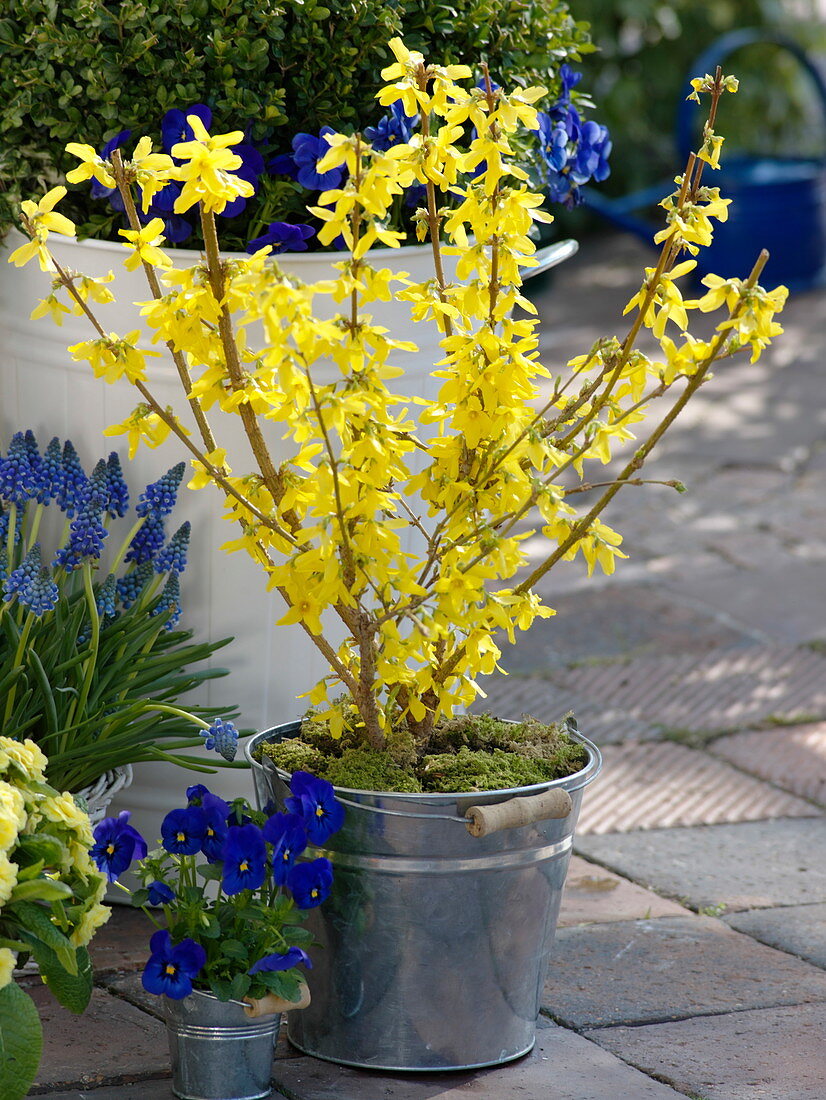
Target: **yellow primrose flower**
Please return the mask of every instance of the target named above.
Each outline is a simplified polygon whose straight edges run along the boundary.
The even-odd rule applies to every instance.
[[[228,147],[240,143],[244,136],[242,131],[235,131],[222,135],[210,135],[197,115],[188,115],[187,121],[195,136],[195,140],[176,144],[171,151],[173,157],[184,162],[177,168],[171,177],[184,183],[182,191],[174,205],[174,213],[183,213],[199,202],[203,204],[205,210],[221,213],[228,203],[240,197],[248,198],[254,194],[254,186],[232,173],[243,164],[239,155],[230,152]]]
[[[111,173],[109,163],[102,159],[96,150],[92,146],[72,142],[65,146],[65,151],[79,158],[82,163],[76,168],[68,172],[66,176],[67,181],[71,183],[78,183],[93,178],[104,187],[114,189],[117,185],[114,177]]]
[[[110,908],[100,903],[106,889],[106,880],[101,878],[101,881],[94,904],[81,915],[80,919],[69,937],[72,947],[85,947],[91,940],[97,930],[109,920],[112,912]]]
[[[8,773],[10,764],[19,772],[30,778],[40,781],[44,780],[45,771],[48,761],[36,743],[29,739],[19,742],[7,737],[0,737],[0,770]]]
[[[123,246],[130,249],[132,253],[124,262],[124,267],[129,271],[135,270],[145,262],[153,267],[166,268],[172,267],[172,262],[159,246],[164,239],[164,221],[159,218],[154,218],[139,230],[131,230],[119,229],[119,234],[126,238],[127,243]]]
[[[79,807],[70,793],[64,792],[58,795],[45,797],[39,804],[41,815],[50,821],[67,825],[81,838],[92,844],[92,835],[88,815]]]
[[[8,851],[11,847],[20,831],[26,825],[26,815],[23,795],[16,787],[0,779],[0,850]]]
[[[12,952],[9,948],[3,947],[0,950],[0,990],[11,982],[13,973],[16,963],[16,954]]]
[[[0,910],[8,900],[12,893],[17,882],[17,877],[18,865],[10,861],[8,857],[4,852],[0,852]]]

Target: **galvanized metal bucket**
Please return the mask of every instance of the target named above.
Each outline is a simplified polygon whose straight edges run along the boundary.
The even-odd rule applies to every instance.
[[[235,1001],[221,1002],[211,994],[195,991],[182,1000],[163,999],[171,1059],[173,1093],[184,1100],[260,1100],[270,1095],[274,1044],[277,1038],[281,1019],[279,1014],[250,1019],[245,1013],[243,1003]]]
[[[598,748],[577,734],[589,755],[587,767],[570,777],[535,786],[476,794],[395,794],[335,788],[347,811],[344,826],[322,851],[335,865],[331,898],[310,913],[309,928],[321,945],[313,951],[314,968],[307,976],[313,1000],[308,1010],[288,1014],[288,1038],[300,1051],[341,1064],[389,1070],[440,1071],[497,1065],[529,1053],[535,1042],[535,1027],[583,790],[597,775],[602,764]],[[254,761],[251,754],[259,742],[297,735],[300,722],[273,728],[252,739],[247,748],[260,805],[284,803],[289,775]],[[564,815],[472,836],[482,816],[527,808],[522,820],[532,817],[541,803]]]

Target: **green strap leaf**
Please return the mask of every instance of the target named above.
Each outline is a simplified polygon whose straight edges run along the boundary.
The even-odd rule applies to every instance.
[[[35,1078],[42,1051],[42,1030],[38,1013],[33,1001],[14,981],[0,989],[0,1080],[3,1100],[23,1100]]]

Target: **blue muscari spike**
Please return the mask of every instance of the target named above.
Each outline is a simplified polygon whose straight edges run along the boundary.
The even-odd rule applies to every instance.
[[[161,514],[153,511],[148,514],[143,524],[131,541],[129,548],[125,556],[125,561],[131,561],[139,564],[151,562],[163,546],[165,539],[164,521]]]
[[[6,458],[0,459],[0,499],[23,506],[36,495],[38,489],[36,472],[32,465],[32,458],[23,433],[18,432],[13,435]]]
[[[232,722],[218,718],[212,724],[207,731],[201,731],[205,741],[205,749],[214,749],[228,761],[233,761],[237,752],[238,738],[237,730]]]
[[[140,594],[149,579],[154,575],[151,563],[142,564],[116,581],[116,589],[119,601],[125,610],[133,604]]]
[[[187,562],[186,557],[190,539],[191,527],[190,521],[186,521],[178,529],[172,537],[166,547],[159,551],[154,562],[154,569],[159,574],[173,571],[180,575],[184,572]]]
[[[129,507],[129,491],[123,475],[120,459],[116,451],[109,453],[107,464],[108,502],[107,511],[112,518],[125,516]]]
[[[180,588],[177,574],[173,572],[168,578],[161,595],[160,601],[152,612],[154,616],[169,610],[173,612],[165,625],[166,631],[171,631],[181,618],[182,612],[180,604]]]
[[[68,572],[80,567],[85,559],[100,559],[104,541],[109,533],[100,520],[101,513],[105,505],[105,489],[106,467],[102,459],[96,467],[91,480],[87,484],[83,501],[79,504],[76,518],[70,523],[70,534],[68,544],[57,551],[53,564],[62,567]]]
[[[116,606],[116,580],[114,574],[110,573],[100,587],[96,597],[96,603],[98,614],[101,618],[113,618],[117,615]]]
[[[5,545],[0,544],[0,588],[1,588],[8,575],[8,559]]]
[[[43,567],[41,549],[39,543],[35,543],[30,549],[19,566],[8,575],[3,583],[3,592],[8,600],[17,595],[23,603],[23,596],[30,586],[35,583]]]
[[[71,441],[67,440],[64,444],[62,459],[62,475],[60,489],[56,496],[57,503],[70,519],[73,518],[84,497],[88,479],[82,467],[76,451]]]
[[[177,490],[180,485],[185,469],[185,463],[182,461],[172,468],[157,481],[149,484],[140,496],[135,511],[140,516],[146,516],[151,512],[155,512],[162,517],[171,514],[176,502]]]
[[[9,513],[3,509],[2,503],[0,503],[0,541],[5,546],[7,540],[9,517]],[[24,516],[24,509],[18,508],[16,512],[16,518],[14,540],[15,545],[20,541]]]
[[[43,457],[41,466],[40,489],[37,496],[38,503],[48,504],[58,496],[62,482],[61,443],[57,436],[50,440]]]
[[[29,585],[18,593],[18,601],[25,606],[38,618],[48,611],[53,610],[59,597],[59,589],[53,578],[49,569],[43,566]]]

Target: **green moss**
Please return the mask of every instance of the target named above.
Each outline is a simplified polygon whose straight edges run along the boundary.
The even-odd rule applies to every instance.
[[[323,753],[314,747],[297,738],[290,738],[280,742],[266,742],[260,745],[255,755],[259,759],[266,757],[276,766],[290,773],[299,770],[307,771],[319,776],[326,767],[328,762]]]
[[[306,770],[340,787],[363,790],[406,792],[472,792],[527,786],[567,776],[581,770],[588,762],[588,752],[569,736],[565,721],[546,725],[527,715],[517,724],[486,715],[464,715],[439,724],[429,744],[427,753],[421,759],[402,766],[392,752],[370,750],[359,743],[359,727],[346,729],[341,739],[332,739],[324,722],[317,720],[311,711],[302,723],[301,737],[261,746],[260,753],[285,771]]]
[[[463,746],[458,752],[427,755],[424,759],[423,766],[427,790],[442,792],[498,790],[541,783],[553,778],[552,769],[547,763],[539,760],[530,760],[517,754],[497,749],[492,751],[474,750]]]
[[[337,786],[361,790],[371,790],[409,792],[420,792],[422,788],[421,784],[415,776],[399,767],[388,753],[362,749],[346,749],[340,758],[325,761],[325,767],[322,777]]]

